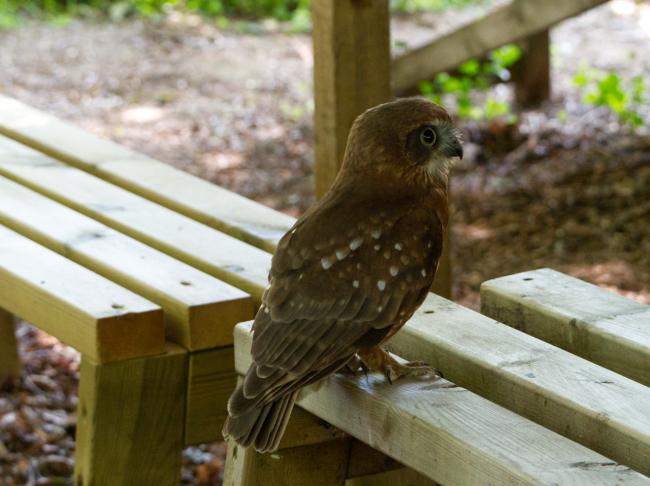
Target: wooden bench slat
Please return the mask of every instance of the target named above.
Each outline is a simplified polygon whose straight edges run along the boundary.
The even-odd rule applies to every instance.
[[[445,299],[430,293],[425,302],[401,332],[388,342],[388,349],[408,359],[424,360],[437,367],[452,381],[621,463],[632,467],[645,474],[650,474],[650,389],[636,382]]]
[[[490,280],[481,285],[481,309],[482,313],[522,331],[601,365],[646,385],[650,387],[650,307],[644,305],[583,281],[549,269],[542,269]]]
[[[564,484],[592,486],[610,484],[650,484],[649,479],[594,452],[468,391],[441,380],[432,384],[425,380],[405,379],[390,386],[381,375],[372,374],[365,378],[334,375],[302,392],[298,402],[300,406],[344,431],[406,465],[445,485],[521,485]],[[237,371],[242,375],[250,364],[250,347],[252,340],[249,322],[235,327],[235,361]]]
[[[271,255],[259,249],[182,215],[75,168],[64,164],[4,137],[0,137],[0,174],[47,196],[111,227],[248,292],[258,301],[266,284]]]
[[[107,362],[162,353],[164,349],[164,327],[162,311],[158,306],[73,262],[0,225],[0,307],[27,321],[38,323],[39,327],[96,361]]]
[[[0,132],[25,144],[136,193],[194,219],[271,252],[280,238],[293,224],[295,219],[196,177],[109,141],[101,139],[85,131],[8,97],[0,95]]]
[[[164,309],[168,338],[190,350],[205,349],[232,344],[232,329],[236,323],[253,318],[253,305],[249,296],[242,291],[166,255],[60,204],[5,178],[0,176],[0,222],[16,231],[160,305]]]

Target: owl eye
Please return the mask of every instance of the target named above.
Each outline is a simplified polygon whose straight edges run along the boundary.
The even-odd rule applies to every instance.
[[[432,147],[435,143],[437,138],[435,131],[431,128],[427,127],[422,130],[420,134],[420,140],[422,144],[428,147]]]

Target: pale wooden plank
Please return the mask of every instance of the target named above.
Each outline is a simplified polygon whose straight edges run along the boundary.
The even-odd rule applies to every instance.
[[[38,326],[93,359],[102,362],[112,361],[161,353],[164,346],[164,325],[162,311],[158,306],[104,278],[0,225],[0,306],[15,315]]]
[[[618,462],[632,467],[645,474],[650,474],[650,388],[509,327],[433,294],[429,294],[425,302],[401,332],[387,343],[390,350],[406,358],[423,360],[440,369],[450,380],[576,441]]]
[[[526,333],[592,361],[646,385],[650,386],[650,307],[641,304],[580,280],[549,269],[543,269],[517,274],[488,281],[481,285],[481,312]]]
[[[144,297],[161,306],[165,312],[167,335],[170,340],[190,350],[204,349],[232,344],[232,329],[236,323],[253,318],[253,303],[247,294],[165,254],[149,247],[77,212],[5,178],[0,177],[0,222],[18,232]]]
[[[7,382],[15,379],[20,375],[22,367],[19,357],[15,333],[14,318],[11,314],[0,308],[0,388]]]
[[[107,364],[99,364],[82,355],[76,440],[75,485],[119,486],[136,485],[178,486],[180,480],[181,458],[183,439],[184,398],[186,391],[187,351],[173,344],[168,344],[163,355]]]
[[[293,225],[295,219],[201,179],[106,140],[101,139],[87,132],[8,97],[0,95],[0,132],[77,167],[143,196],[171,209],[268,251],[272,251],[280,237]]]
[[[388,0],[363,1],[349,0],[313,0],[312,5],[314,60],[315,186],[317,198],[322,196],[329,188],[336,176],[343,159],[349,130],[355,118],[367,109],[390,99],[390,66],[389,11]]]
[[[542,2],[535,0],[515,0],[491,12],[477,20],[437,39],[428,44],[413,50],[395,59],[392,64],[391,77],[392,88],[395,93],[402,94],[416,87],[419,81],[432,78],[438,73],[455,68],[468,59],[480,57],[492,50],[508,43],[514,42],[539,32],[565,19],[576,15],[598,5],[603,4],[607,0],[546,0]]]
[[[298,402],[300,406],[351,435],[432,479],[444,485],[502,485],[553,484],[557,485],[650,484],[650,479],[641,475],[524,418],[444,380],[433,383],[406,378],[391,386],[384,378],[373,374],[364,379],[336,374],[303,391]],[[242,323],[235,328],[235,363],[238,373],[244,373],[250,364],[251,323]]]
[[[147,244],[249,293],[258,301],[267,282],[267,274],[270,267],[271,255],[257,248],[245,243],[82,171],[54,160],[40,153],[5,138],[0,138],[0,174],[31,188],[100,222]]]

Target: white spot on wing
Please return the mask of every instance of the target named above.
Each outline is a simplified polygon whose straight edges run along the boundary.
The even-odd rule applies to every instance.
[[[359,237],[354,239],[350,242],[349,246],[351,250],[355,250],[359,248],[361,246],[363,242],[363,238]]]
[[[321,264],[323,269],[327,270],[328,269],[332,266],[333,263],[331,259],[327,257],[323,257],[321,260]]]
[[[390,257],[390,251],[385,251],[383,255],[385,259],[389,259]]]
[[[359,286],[359,282],[358,280],[354,280],[352,284],[354,288],[358,288]]]
[[[386,282],[383,280],[378,280],[377,282],[377,286],[380,291],[384,291],[386,287]]]
[[[345,248],[338,250],[335,252],[338,260],[342,260],[349,254],[350,250],[348,248]]]
[[[381,230],[382,229],[378,228],[371,231],[371,236],[375,239],[379,239],[381,235]]]
[[[395,266],[391,266],[389,270],[390,274],[394,277],[398,275],[399,271],[397,267]]]
[[[395,244],[394,247],[396,250],[401,251],[403,249],[402,244],[398,242],[398,243]]]
[[[379,249],[381,248],[379,244],[375,244],[377,245],[373,245],[375,246],[373,247],[375,251],[381,250]]]
[[[423,277],[427,275],[427,273],[426,269],[422,269],[421,272],[421,274]]]

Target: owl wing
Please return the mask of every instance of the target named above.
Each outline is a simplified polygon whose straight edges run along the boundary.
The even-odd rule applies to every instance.
[[[376,199],[367,202],[361,197],[355,200],[348,197],[345,201],[329,200],[300,219],[279,243],[269,277],[270,283],[255,321],[252,355],[262,377],[275,373],[299,375],[323,369],[355,353],[360,343],[368,334],[382,336],[389,332],[390,326],[408,319],[423,299],[431,284],[442,246],[442,226],[438,218],[407,199],[378,203]]]

